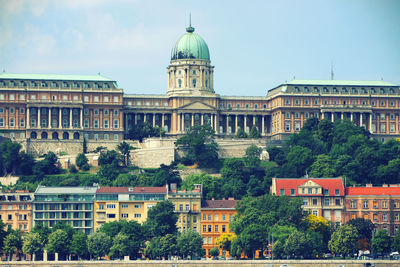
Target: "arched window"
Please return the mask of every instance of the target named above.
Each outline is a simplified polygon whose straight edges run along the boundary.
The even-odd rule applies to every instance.
[[[14,118],[10,118],[10,127],[14,127],[14,122],[15,124],[14,119]]]
[[[33,139],[37,139],[37,133],[35,132],[31,132],[30,138]]]
[[[73,137],[76,141],[77,140],[80,138],[80,134],[77,132],[76,131],[73,135]]]
[[[194,79],[192,80],[193,88],[196,88],[196,81],[197,83],[196,79]]]
[[[41,139],[47,139],[48,137],[48,136],[47,132],[42,132],[41,137]]]
[[[208,80],[206,80],[205,83],[205,87],[208,88]]]
[[[181,88],[182,86],[182,80],[180,79],[178,79],[178,87]]]
[[[53,139],[57,140],[58,138],[58,133],[56,132],[55,131],[52,135],[52,139]]]
[[[69,133],[68,132],[64,132],[63,135],[63,139],[69,139]]]

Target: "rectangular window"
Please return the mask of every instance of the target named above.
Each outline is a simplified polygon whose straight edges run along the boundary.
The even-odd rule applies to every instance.
[[[356,204],[355,200],[351,200],[350,203],[350,208],[354,209],[355,207],[356,209]]]
[[[212,231],[212,227],[213,226],[209,225],[208,225],[207,229],[208,227],[208,232],[211,232]]]
[[[226,215],[224,213],[222,216],[222,220],[225,221],[226,219]]]
[[[135,203],[134,208],[137,208],[135,209],[141,208],[141,204],[136,204]]]
[[[308,206],[308,199],[303,199],[303,204],[304,206]]]
[[[99,121],[98,120],[94,120],[94,128],[98,128],[99,126]]]
[[[317,199],[313,199],[312,202],[313,202],[313,206],[317,206],[318,204],[318,200]]]
[[[387,207],[387,201],[385,200],[383,201],[382,202],[382,208],[386,209]]]
[[[340,199],[335,199],[335,204],[336,206],[340,206],[341,204]]]
[[[99,97],[98,96],[94,96],[94,102],[99,102]]]
[[[340,192],[340,190],[339,189],[335,189],[335,196],[339,196]]]
[[[116,218],[116,215],[114,214],[107,214],[107,218]]]
[[[126,213],[122,213],[121,216],[123,218],[128,218],[128,214]]]
[[[280,195],[283,195],[281,196],[285,195],[285,190],[284,189],[280,189]]]
[[[115,129],[119,128],[119,120],[114,120],[114,127]]]
[[[115,209],[116,205],[115,207],[115,204],[108,204],[106,205],[107,209]]]
[[[104,102],[109,102],[109,97],[108,96],[104,96]]]
[[[329,206],[330,205],[330,201],[329,198],[325,198],[324,200],[324,204],[325,206]]]
[[[206,215],[204,214],[203,214],[203,221],[207,220],[206,219]]]
[[[219,230],[218,225],[215,225],[215,232],[218,232]]]
[[[141,214],[134,214],[134,218],[141,218]]]
[[[114,102],[119,102],[119,97],[118,96],[114,96]]]
[[[107,129],[109,128],[109,121],[108,120],[104,120],[104,128]]]
[[[207,226],[205,225],[203,225],[203,232],[206,232],[207,230]]]
[[[295,196],[295,189],[291,189],[291,190],[290,193],[291,191],[291,196]]]
[[[323,189],[324,195],[325,196],[329,196],[329,189]]]
[[[185,210],[188,211],[189,211],[189,204],[186,204],[185,206]]]
[[[128,204],[123,204],[122,203],[121,208],[128,208]]]
[[[399,214],[397,213],[394,214],[394,219],[395,221],[399,221]]]
[[[388,217],[386,213],[382,214],[382,219],[383,221],[387,221],[388,219]]]
[[[363,201],[363,207],[364,209],[368,209],[368,201]]]
[[[226,226],[224,225],[222,225],[222,232],[226,232]]]

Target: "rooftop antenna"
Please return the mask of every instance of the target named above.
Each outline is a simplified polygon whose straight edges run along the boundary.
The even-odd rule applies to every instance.
[[[334,74],[333,67],[333,63],[331,60],[331,75],[330,73],[331,77],[331,80],[334,80]]]
[[[189,15],[189,27],[191,27],[191,12]]]

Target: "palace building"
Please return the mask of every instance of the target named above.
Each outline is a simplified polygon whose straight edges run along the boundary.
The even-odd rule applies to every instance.
[[[102,76],[17,74],[0,73],[0,129],[3,136],[18,140],[51,139],[104,140],[122,140],[125,132],[142,122],[147,122],[165,129],[167,134],[174,136],[182,134],[192,126],[207,124],[211,125],[219,137],[234,136],[239,129],[249,132],[254,125],[264,137],[272,139],[285,139],[289,135],[300,130],[306,120],[311,117],[333,120],[348,119],[370,131],[374,137],[384,141],[388,138],[400,138],[399,108],[400,104],[400,86],[383,81],[298,80],[287,82],[269,90],[264,96],[221,96],[214,91],[214,68],[211,64],[210,53],[206,43],[190,25],[172,48],[170,64],[167,69],[167,89],[165,94],[156,95],[136,94],[124,94],[123,89],[119,88],[116,81]]]

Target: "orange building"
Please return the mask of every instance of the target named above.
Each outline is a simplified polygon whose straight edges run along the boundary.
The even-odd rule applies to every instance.
[[[32,228],[32,207],[33,193],[28,193],[28,191],[20,190],[15,191],[17,192],[0,192],[0,219],[5,223],[10,226],[15,230],[19,229],[22,233],[29,232]]]
[[[235,206],[237,201],[232,198],[227,199],[217,200],[203,200],[201,204],[201,213],[202,217],[201,221],[202,229],[201,234],[203,238],[203,245],[204,255],[209,258],[209,251],[213,248],[217,246],[216,243],[217,238],[226,233],[231,233],[229,226],[230,221],[233,219],[233,215],[236,214]],[[229,252],[222,251],[222,249],[220,249],[222,255],[227,256]]]

